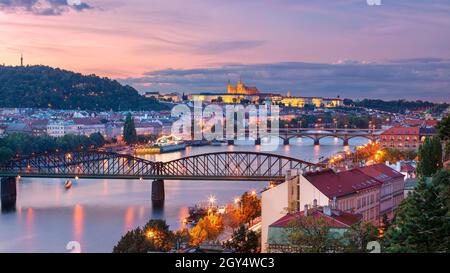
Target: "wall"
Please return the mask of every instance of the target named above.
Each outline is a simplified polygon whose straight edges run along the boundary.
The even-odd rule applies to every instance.
[[[287,209],[290,205],[291,201],[288,197],[290,192],[289,188],[294,182],[292,180],[283,183],[271,189],[267,190],[262,193],[262,204],[261,227],[261,249],[262,253],[266,253],[266,245],[268,237],[268,229],[269,225],[273,223],[277,220],[286,214]]]

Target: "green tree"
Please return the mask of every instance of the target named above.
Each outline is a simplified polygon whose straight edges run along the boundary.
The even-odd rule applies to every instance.
[[[398,210],[395,218],[391,226],[387,229],[383,243],[386,251],[391,252],[449,252],[450,250],[450,182],[450,171],[446,170],[442,170],[433,177],[431,183],[422,178],[418,184],[417,189],[403,201]]]
[[[92,133],[89,137],[91,143],[96,146],[99,147],[100,147],[106,144],[106,142],[102,134],[98,132],[94,133]]]
[[[438,136],[439,136],[441,140],[446,141],[446,140],[450,140],[450,115],[448,115],[440,121],[436,127],[438,132]]]
[[[336,251],[342,248],[340,241],[339,235],[335,234],[323,217],[316,217],[311,215],[305,216],[302,215],[292,220],[288,224],[288,228],[285,234],[290,246],[294,252],[321,253]]]
[[[418,153],[419,159],[417,170],[418,175],[424,177],[430,177],[434,174],[440,169],[441,169],[443,165],[442,160],[442,146],[439,138],[435,137],[430,138],[426,138],[423,144],[420,145]]]
[[[247,230],[245,226],[241,225],[238,230],[234,231],[231,240],[226,242],[224,246],[231,248],[235,250],[239,253],[255,253],[257,250],[259,246],[259,237],[257,233],[253,231],[249,230]]]
[[[164,220],[156,220],[152,219],[142,228],[139,227],[126,233],[119,241],[115,247],[114,245],[113,252],[116,253],[136,253],[159,252],[166,252],[170,250],[173,246],[174,240],[174,235],[169,229],[169,227]]]
[[[125,142],[129,145],[135,144],[137,141],[138,140],[136,131],[135,126],[134,120],[131,115],[130,112],[126,117],[123,130],[123,135]]]
[[[349,252],[358,253],[367,252],[367,244],[372,241],[376,241],[379,235],[378,228],[373,224],[369,222],[359,222],[356,224],[352,225],[350,229],[346,231],[343,237],[344,243],[345,241],[344,252]]]
[[[10,148],[6,147],[0,147],[0,162],[2,161],[6,161],[12,159],[14,157],[14,153]]]

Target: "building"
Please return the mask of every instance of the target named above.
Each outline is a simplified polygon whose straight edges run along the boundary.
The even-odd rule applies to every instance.
[[[26,123],[12,123],[8,125],[5,130],[4,133],[9,135],[11,134],[18,133],[23,134],[32,135],[32,129],[30,125]]]
[[[380,205],[379,210],[379,216],[381,219],[385,215],[391,220],[394,216],[395,211],[403,200],[404,198],[404,189],[405,185],[404,180],[404,175],[389,167],[384,164],[374,164],[376,165],[366,166],[357,169],[360,171],[382,183],[380,191],[379,200]]]
[[[42,136],[47,134],[47,130],[48,120],[46,119],[42,119],[38,120],[34,120],[30,122],[30,124],[32,131],[32,135],[35,136]]]
[[[141,122],[136,124],[136,131],[137,135],[154,135],[159,136],[162,132],[162,123],[158,121],[150,121],[146,122]]]
[[[262,192],[261,203],[261,253],[267,253],[268,231],[270,225],[285,215],[289,211],[298,211],[298,179],[298,170],[289,170],[286,179],[286,181],[274,187]]]
[[[76,124],[72,121],[65,121],[60,120],[56,121],[52,121],[48,123],[47,128],[47,135],[51,136],[52,137],[61,137],[67,134],[71,134],[78,135],[79,133],[80,126]]]
[[[309,223],[303,222],[307,217],[312,217],[318,220],[322,220],[329,228],[329,232],[328,236],[338,239],[342,237],[351,226],[361,221],[361,215],[341,211],[327,206],[322,207],[316,206],[310,207],[305,207],[303,211],[287,214],[270,225],[268,231],[267,252],[271,253],[286,252],[292,253],[293,252],[299,252],[298,248],[293,247],[289,243],[288,239],[289,231],[289,227],[295,222],[302,222],[306,229]],[[330,253],[335,250],[329,249]]]
[[[420,127],[409,127],[397,126],[388,129],[381,134],[379,139],[380,147],[385,148],[389,148],[403,150],[417,150],[420,145],[421,141],[420,131]]]
[[[397,126],[388,129],[381,134],[379,140],[381,148],[389,148],[403,150],[417,150],[420,145],[425,139],[425,138],[435,136],[437,133],[436,129],[431,127],[417,127]]]
[[[145,92],[144,97],[149,98],[153,98],[169,102],[179,102],[183,99],[182,98],[179,93],[174,92],[172,93],[165,94],[161,94],[158,92]]]
[[[240,79],[237,84],[236,86],[232,86],[230,80],[228,80],[227,93],[230,94],[235,94],[252,95],[256,95],[260,93],[258,89],[254,86],[246,86]]]
[[[335,98],[311,97],[293,97],[290,92],[285,96],[273,93],[261,93],[256,86],[246,86],[240,79],[236,86],[231,85],[231,81],[228,81],[227,89],[227,93],[201,93],[188,95],[188,100],[192,101],[197,100],[209,103],[220,103],[231,104],[242,103],[259,104],[263,103],[268,104],[277,104],[289,107],[303,108],[306,105],[312,105],[318,108],[326,107],[331,108],[337,107],[342,105],[342,101],[339,97]]]
[[[341,210],[345,212],[360,214],[362,215],[362,221],[371,222],[378,224],[380,219],[379,208],[380,203],[379,199],[382,183],[358,169],[354,169],[337,173],[330,169],[327,169],[322,171],[306,173],[300,176],[299,191],[299,207],[310,206],[317,204],[320,206],[331,206],[332,208]]]

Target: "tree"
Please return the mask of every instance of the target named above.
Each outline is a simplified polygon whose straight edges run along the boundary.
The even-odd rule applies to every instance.
[[[191,239],[191,237],[187,228],[182,228],[184,229],[177,230],[174,234],[175,248],[177,249],[181,248],[182,245],[188,245]]]
[[[446,170],[442,170],[434,176],[430,184],[424,179],[420,180],[415,191],[409,195],[402,203],[397,211],[396,216],[391,226],[387,229],[383,243],[387,252],[450,252],[450,191],[450,171]]]
[[[92,133],[89,137],[90,140],[92,144],[98,147],[100,147],[106,144],[106,142],[102,134],[98,132],[94,133]]]
[[[232,205],[228,205],[230,206],[227,206],[225,215],[223,216],[223,220],[224,226],[230,227],[233,231],[240,226],[243,222],[243,216],[241,212],[240,208],[237,208]]]
[[[379,235],[378,228],[373,224],[369,222],[359,222],[351,226],[351,228],[344,233],[343,239],[345,243],[344,252],[354,252],[358,253],[367,252],[367,245],[369,242],[377,240]]]
[[[134,120],[132,117],[130,113],[127,114],[123,130],[123,135],[125,142],[129,145],[135,144],[137,141],[138,140],[136,131],[135,126]]]
[[[80,109],[101,111],[118,110],[165,110],[169,108],[168,105],[161,103],[154,98],[146,98],[139,94],[137,90],[132,87],[127,85],[123,86],[117,81],[92,75],[83,75],[69,71],[38,65],[40,66],[12,67],[14,66],[0,66],[0,107],[37,108],[72,109]]]
[[[151,219],[142,229],[139,227],[126,233],[119,241],[115,247],[114,245],[113,252],[116,253],[144,253],[156,251],[159,252],[166,252],[170,250],[173,246],[174,239],[174,235],[169,229],[169,227],[164,220],[155,220]]]
[[[238,230],[234,231],[231,240],[225,243],[225,246],[231,248],[235,250],[239,253],[255,253],[257,250],[259,246],[259,237],[257,233],[253,231],[249,230],[246,229],[244,225],[241,225]]]
[[[443,141],[444,141],[444,160],[450,160],[450,115],[448,115],[440,121],[436,127],[437,129],[439,138]]]
[[[189,233],[191,237],[191,245],[199,245],[204,242],[216,240],[217,238],[223,230],[223,226],[222,217],[218,215],[213,214],[209,214],[198,221],[197,225],[190,230]]]
[[[241,203],[241,211],[243,219],[245,222],[249,223],[254,219],[260,216],[261,216],[261,201],[255,193],[250,194],[246,192],[242,195],[240,203]]]
[[[333,233],[330,226],[327,223],[323,217],[316,217],[312,215],[305,216],[301,215],[292,220],[288,224],[288,228],[286,234],[287,239],[291,248],[296,252],[323,253],[337,250],[341,248],[341,244],[338,238],[338,235]]]
[[[6,147],[0,147],[0,162],[2,161],[6,161],[12,159],[14,157],[14,153],[10,148]]]
[[[423,144],[420,145],[418,153],[419,159],[417,170],[418,175],[424,177],[430,177],[434,174],[440,169],[441,169],[443,165],[442,160],[442,146],[440,142],[440,139],[436,137],[426,138]]]
[[[449,140],[450,140],[450,115],[448,115],[440,121],[436,127],[437,129],[439,138],[444,141]]]

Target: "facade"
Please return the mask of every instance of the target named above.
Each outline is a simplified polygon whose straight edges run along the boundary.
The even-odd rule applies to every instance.
[[[9,135],[10,134],[18,133],[32,135],[32,129],[30,125],[26,123],[12,123],[8,125],[5,130],[4,133]]]
[[[390,128],[381,134],[379,139],[380,143],[380,147],[385,148],[389,148],[403,150],[417,150],[420,145],[421,141],[420,132],[420,127],[408,127],[399,126]]]
[[[232,86],[231,83],[230,79],[228,82],[227,91],[228,94],[233,94],[252,95],[256,95],[260,93],[258,89],[254,86],[246,86],[240,79],[238,82],[236,86]]]
[[[136,131],[137,135],[160,135],[162,132],[162,123],[160,122],[143,122],[136,124]]]
[[[54,137],[61,137],[68,134],[80,135],[84,135],[88,136],[94,133],[99,133],[103,135],[106,135],[105,125],[101,123],[94,120],[82,119],[74,119],[76,120],[64,121],[54,121],[50,122],[47,126],[47,135]]]
[[[268,229],[267,253],[294,252],[299,252],[299,249],[291,246],[288,241],[289,229],[290,225],[296,222],[303,222],[307,217],[312,217],[318,220],[323,220],[330,229],[328,236],[338,239],[342,237],[347,230],[353,225],[361,221],[361,216],[356,214],[345,212],[339,210],[333,209],[328,206],[321,207],[319,206],[314,206],[310,208],[306,206],[303,211],[287,214],[285,215],[271,224]],[[303,224],[307,229],[308,224],[304,221]],[[330,253],[335,250],[329,249]]]
[[[279,100],[280,101],[278,102],[287,107],[293,107],[302,108],[306,106],[304,105],[312,105],[318,108],[324,107],[328,108],[332,108],[337,107],[342,105],[342,101],[339,97],[335,98],[310,97],[295,97],[287,96],[289,97],[284,97]]]
[[[380,191],[379,200],[380,205],[379,210],[379,217],[382,218],[384,214],[390,219],[392,219],[395,211],[403,200],[404,198],[404,189],[405,185],[404,180],[404,175],[389,167],[384,164],[376,164],[369,166],[363,167],[357,169],[365,174],[374,178],[378,181],[382,183]]]
[[[240,79],[236,86],[231,85],[231,81],[228,81],[227,89],[227,93],[206,93],[192,94],[188,95],[188,100],[192,101],[197,100],[209,103],[222,103],[229,104],[242,103],[244,102],[254,104],[266,103],[267,104],[280,104],[287,107],[291,107],[302,108],[306,105],[313,105],[318,108],[326,107],[331,108],[337,107],[342,105],[342,101],[339,97],[335,98],[311,97],[292,97],[290,92],[285,96],[279,94],[267,93],[261,93],[256,86],[246,86]]]
[[[268,234],[269,226],[274,222],[284,216],[288,211],[298,211],[297,203],[298,197],[298,175],[296,174],[296,170],[292,170],[288,175],[285,182],[267,190],[262,193],[261,210],[261,252],[266,254],[267,250]]]

